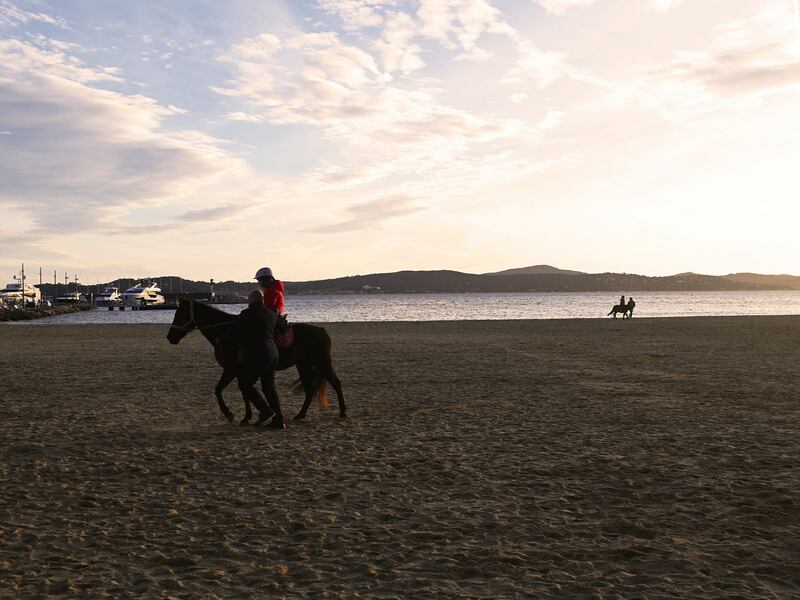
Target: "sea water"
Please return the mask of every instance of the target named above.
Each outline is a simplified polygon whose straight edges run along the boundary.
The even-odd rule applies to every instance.
[[[368,294],[331,294],[286,296],[286,311],[291,322],[408,321],[603,318],[619,300],[619,295],[606,292],[572,292],[564,293]],[[654,317],[777,315],[800,315],[800,290],[793,291],[677,292],[644,292],[632,293],[636,303],[634,318]],[[171,323],[174,310],[122,311],[99,309],[24,322],[30,324]],[[238,313],[244,305],[214,305],[227,312]]]

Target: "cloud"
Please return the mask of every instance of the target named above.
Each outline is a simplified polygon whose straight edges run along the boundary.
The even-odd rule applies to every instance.
[[[397,8],[399,3],[395,0],[318,0],[319,8],[340,17],[346,30],[351,31],[373,28],[382,28],[382,39],[378,46],[383,54],[391,58],[385,63],[390,70],[394,69],[393,64],[400,63],[397,68],[406,71],[421,67],[418,56],[421,50],[418,46],[407,47],[412,39],[417,37],[435,40],[445,47],[461,51],[460,60],[485,60],[491,55],[476,44],[478,40],[484,33],[509,34],[514,30],[503,19],[502,12],[485,0],[421,0],[414,16]],[[407,57],[414,56],[411,63],[396,60],[398,56]]]
[[[260,117],[273,123],[304,123],[319,124],[332,118],[357,118],[378,112],[372,106],[370,90],[381,87],[390,77],[380,71],[374,59],[360,48],[343,44],[335,33],[298,33],[283,38],[270,34],[263,34],[234,45],[221,60],[234,66],[235,77],[227,87],[216,86],[213,90],[224,95],[245,98]]]
[[[683,4],[683,0],[649,0],[648,3],[650,7],[658,11],[662,12],[666,12]]]
[[[249,209],[244,205],[225,204],[217,207],[205,209],[197,209],[184,212],[174,217],[174,221],[180,222],[195,223],[211,222],[216,221],[230,219],[240,215]]]
[[[418,30],[418,25],[410,15],[398,11],[385,20],[380,39],[374,42],[374,47],[382,63],[384,70],[391,73],[397,71],[404,73],[409,73],[424,67],[425,63],[421,56],[422,48],[411,41],[416,37]]]
[[[349,30],[356,30],[369,27],[380,27],[386,19],[386,9],[397,5],[395,0],[318,0],[318,5],[321,9],[338,16],[342,21],[345,28]]]
[[[515,30],[504,20],[501,12],[484,0],[421,0],[417,15],[421,22],[420,35],[439,41],[445,47],[463,50],[462,58],[472,58],[485,59],[489,54],[477,46],[477,40],[485,33],[510,35]]]
[[[564,111],[555,110],[551,110],[546,113],[544,118],[537,124],[537,128],[543,130],[553,129],[559,125],[565,115]]]
[[[588,6],[593,4],[598,0],[536,0],[537,3],[549,12],[559,15],[567,12],[570,10],[575,8]]]
[[[566,62],[566,58],[562,53],[543,50],[527,40],[517,37],[517,59],[514,65],[500,81],[505,84],[517,84],[527,88],[530,85],[540,88],[548,87],[563,76],[567,75],[570,70]]]
[[[38,231],[77,231],[114,224],[130,208],[148,204],[158,205],[182,196],[230,171],[242,167],[239,161],[220,148],[216,141],[197,131],[168,132],[162,129],[164,120],[180,111],[159,104],[152,98],[103,90],[91,85],[121,80],[118,70],[100,67],[89,67],[61,51],[49,51],[15,40],[0,40],[0,130],[12,131],[12,135],[0,136],[0,205],[14,207],[29,214]]]
[[[362,31],[360,37],[346,41],[334,32],[289,32],[264,34],[235,43],[219,59],[230,68],[230,79],[212,89],[229,100],[228,119],[271,126],[292,124],[316,128],[327,146],[336,150],[327,156],[317,156],[317,165],[286,184],[292,198],[301,198],[312,211],[319,202],[340,201],[339,193],[443,199],[499,182],[510,182],[556,164],[557,160],[522,158],[516,153],[542,139],[546,130],[557,126],[560,116],[555,111],[542,122],[525,125],[520,119],[464,109],[442,101],[439,81],[419,74],[421,50],[411,41],[419,39],[420,22],[410,14],[389,11],[375,32]],[[560,54],[541,52],[506,23],[494,8],[472,21],[465,15],[477,7],[487,7],[485,2],[452,2],[467,11],[443,16],[439,37],[462,50],[478,50],[477,35],[459,36],[453,33],[471,23],[481,23],[471,31],[496,32],[506,36],[516,47],[528,52],[513,81],[524,84],[548,85],[568,72]],[[429,24],[437,21],[431,14],[423,15]],[[346,216],[348,223],[356,217]]]
[[[321,128],[326,138],[336,141],[363,144],[423,144],[427,142],[461,143],[471,140],[486,140],[512,134],[518,127],[514,120],[480,116],[437,102],[434,87],[428,85],[400,84],[388,73],[380,68],[376,60],[366,51],[341,41],[335,33],[297,33],[283,38],[267,33],[234,46],[221,60],[234,66],[235,76],[225,87],[214,87],[217,93],[246,100],[248,110],[228,113],[227,118],[274,124],[306,124]]]
[[[631,101],[656,111],[669,121],[686,122],[717,116],[725,112],[753,109],[768,96],[781,93],[800,93],[800,57],[794,40],[789,7],[783,7],[777,3],[771,3],[752,18],[724,23],[717,28],[718,34],[705,49],[679,52],[670,61],[642,66],[633,80],[619,85],[605,96],[604,103],[621,106]]]
[[[339,215],[339,221],[308,229],[307,232],[333,234],[347,231],[370,230],[379,229],[385,222],[426,210],[426,207],[419,204],[417,199],[401,195],[391,195],[346,207]]]
[[[599,0],[534,0],[543,8],[549,12],[556,15],[562,15],[574,9],[588,7],[601,1]],[[666,12],[683,4],[683,0],[644,0],[645,6],[661,12]]]
[[[27,11],[19,7],[7,0],[0,0],[0,27],[15,27],[32,23],[42,23],[55,26],[62,28],[68,28],[67,22],[64,19],[48,15],[44,13]]]

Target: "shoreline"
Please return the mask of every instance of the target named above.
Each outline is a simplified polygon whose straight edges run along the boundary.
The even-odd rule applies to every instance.
[[[382,324],[392,325],[451,324],[461,324],[478,323],[483,324],[538,323],[581,323],[605,321],[624,323],[626,326],[635,322],[651,322],[690,320],[717,320],[778,319],[800,319],[800,314],[768,314],[764,315],[693,315],[671,316],[642,316],[631,319],[613,318],[607,316],[578,318],[574,317],[531,319],[527,318],[513,319],[451,319],[429,320],[373,320],[351,321],[304,321],[290,322],[290,324],[302,323],[320,326],[336,326]],[[88,327],[127,326],[168,328],[171,323],[139,322],[80,322],[76,323],[54,322],[41,322],[41,319],[59,315],[44,315],[28,319],[0,321],[0,327],[6,324],[15,325],[37,325],[65,327]],[[68,311],[62,314],[71,314],[92,309],[82,309],[74,311]]]

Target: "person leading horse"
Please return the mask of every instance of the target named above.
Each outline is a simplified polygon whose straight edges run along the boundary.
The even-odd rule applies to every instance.
[[[275,384],[275,374],[279,359],[279,354],[273,338],[277,314],[265,306],[263,293],[259,290],[253,290],[248,297],[248,307],[241,312],[233,326],[222,333],[219,340],[220,344],[230,341],[236,343],[239,349],[237,360],[239,367],[237,374],[238,386],[245,401],[250,401],[258,409],[260,414],[254,426],[269,425],[281,429],[285,428],[280,410],[280,405]],[[256,389],[254,384],[260,379],[266,397],[266,401]]]

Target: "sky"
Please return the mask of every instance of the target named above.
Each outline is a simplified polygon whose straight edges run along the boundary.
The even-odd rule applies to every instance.
[[[0,0],[0,277],[10,280],[23,260],[28,273],[75,273],[83,283],[170,274],[201,280],[250,280],[258,267],[269,265],[280,279],[296,281],[409,269],[450,269],[479,273],[543,263],[588,272],[611,271],[646,274],[759,272],[800,274],[800,22],[796,0],[165,0],[115,0]]]

